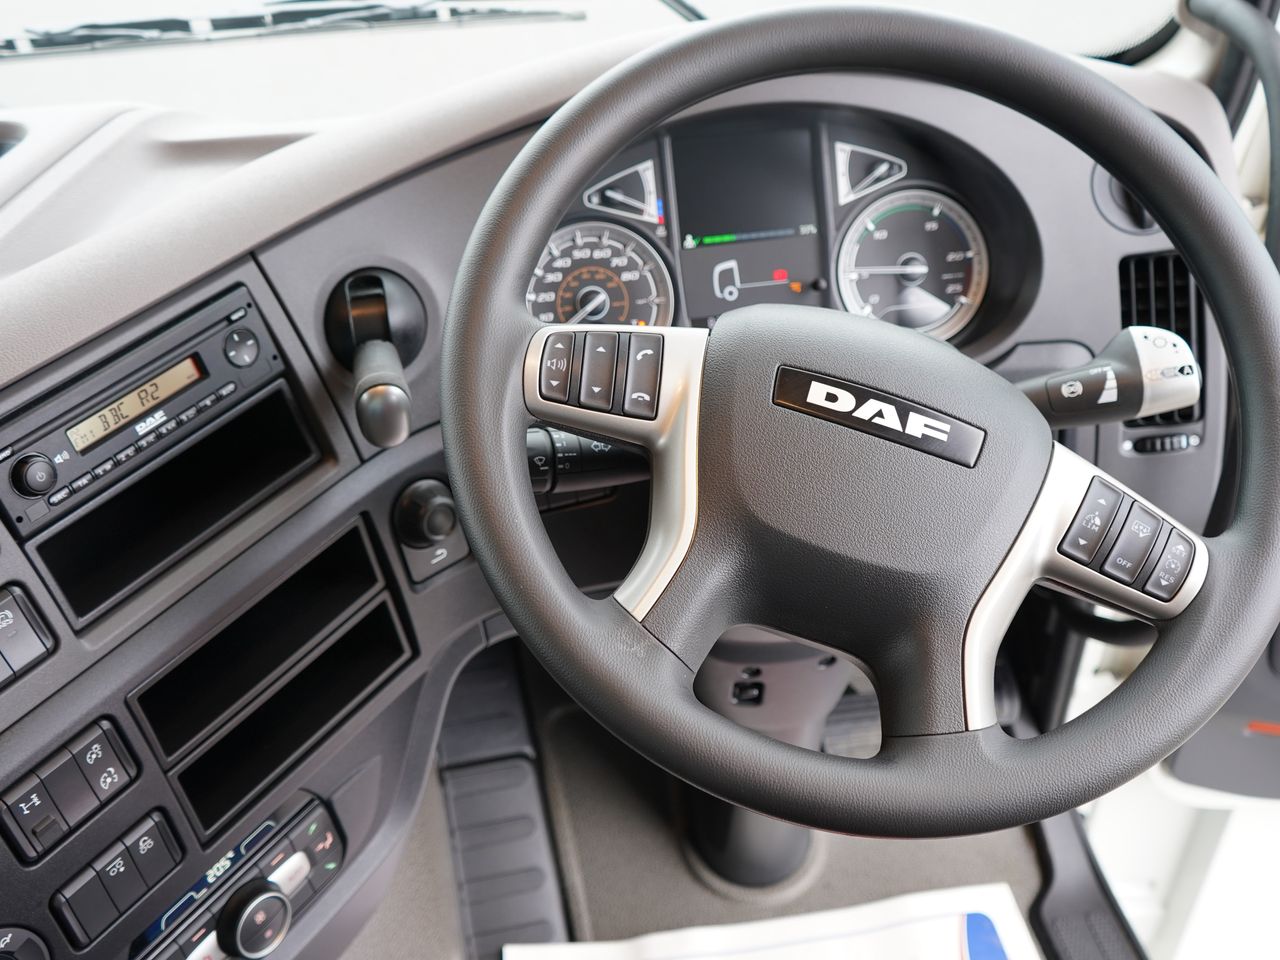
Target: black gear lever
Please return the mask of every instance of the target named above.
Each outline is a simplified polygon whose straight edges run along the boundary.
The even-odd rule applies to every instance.
[[[410,433],[410,392],[404,369],[420,351],[426,336],[426,313],[418,294],[403,277],[384,269],[365,269],[348,275],[333,291],[326,306],[325,323],[327,339],[336,358],[353,373],[356,418],[363,436],[378,447],[393,447],[403,442]]]

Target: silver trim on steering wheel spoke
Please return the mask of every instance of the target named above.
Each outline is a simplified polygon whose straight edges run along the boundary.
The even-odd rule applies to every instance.
[[[1067,448],[1055,442],[1046,480],[1020,533],[970,616],[964,638],[963,675],[966,728],[975,729],[995,724],[994,679],[996,655],[1009,625],[1030,588],[1039,583],[1151,622],[1173,619],[1184,611],[1199,592],[1206,579],[1209,560],[1206,543],[1159,508]],[[1111,548],[1116,529],[1126,521],[1127,504],[1121,507],[1103,536],[1091,566],[1066,557],[1059,549],[1095,477],[1102,480],[1152,513],[1191,541],[1195,550],[1185,579],[1170,601],[1163,601],[1142,591],[1149,570],[1142,569],[1131,586],[1094,569]],[[1148,557],[1148,568],[1160,547],[1157,542]]]
[[[545,342],[554,334],[567,332],[564,326],[551,325],[534,333],[526,352],[523,380],[526,407],[536,419],[572,431],[614,439],[644,447],[650,453],[652,475],[651,510],[648,537],[635,565],[613,596],[638,620],[643,620],[671,581],[690,548],[697,522],[699,412],[703,369],[708,331],[688,328],[637,328],[629,326],[591,325],[587,332],[658,335],[664,339],[655,419],[644,419],[590,409],[542,398],[538,385]]]

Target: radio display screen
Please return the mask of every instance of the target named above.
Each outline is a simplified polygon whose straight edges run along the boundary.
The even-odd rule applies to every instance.
[[[195,356],[190,356],[118,398],[103,408],[65,430],[67,438],[77,453],[82,453],[115,433],[143,414],[187,387],[203,379],[206,375]]]

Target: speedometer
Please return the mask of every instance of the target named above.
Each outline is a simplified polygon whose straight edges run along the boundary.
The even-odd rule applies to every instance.
[[[973,217],[956,201],[935,191],[916,189],[887,194],[858,214],[846,230],[837,257],[838,290],[846,310],[924,331],[942,340],[960,333],[976,313],[986,289],[989,269],[986,243]]]
[[[632,230],[605,222],[583,222],[560,227],[548,241],[527,290],[526,301],[533,316],[542,322],[627,324],[638,326],[670,326],[674,313],[672,281],[663,260],[651,244]]]

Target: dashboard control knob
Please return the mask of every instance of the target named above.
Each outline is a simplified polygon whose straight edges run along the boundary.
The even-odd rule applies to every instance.
[[[0,960],[49,960],[49,951],[39,936],[23,928],[0,926]]]
[[[218,943],[228,955],[246,960],[258,960],[269,955],[280,945],[288,931],[292,915],[292,908],[289,900],[277,886],[264,880],[250,881],[236,891],[219,914],[217,926]]]
[[[14,465],[11,472],[11,481],[14,488],[20,495],[30,498],[39,498],[54,488],[57,478],[57,471],[53,463],[42,454],[30,454],[20,458]]]
[[[442,542],[453,534],[457,527],[457,516],[455,504],[450,490],[443,482],[426,479],[417,481],[404,490],[396,504],[394,520],[397,532],[401,540],[407,547],[425,548]]]

